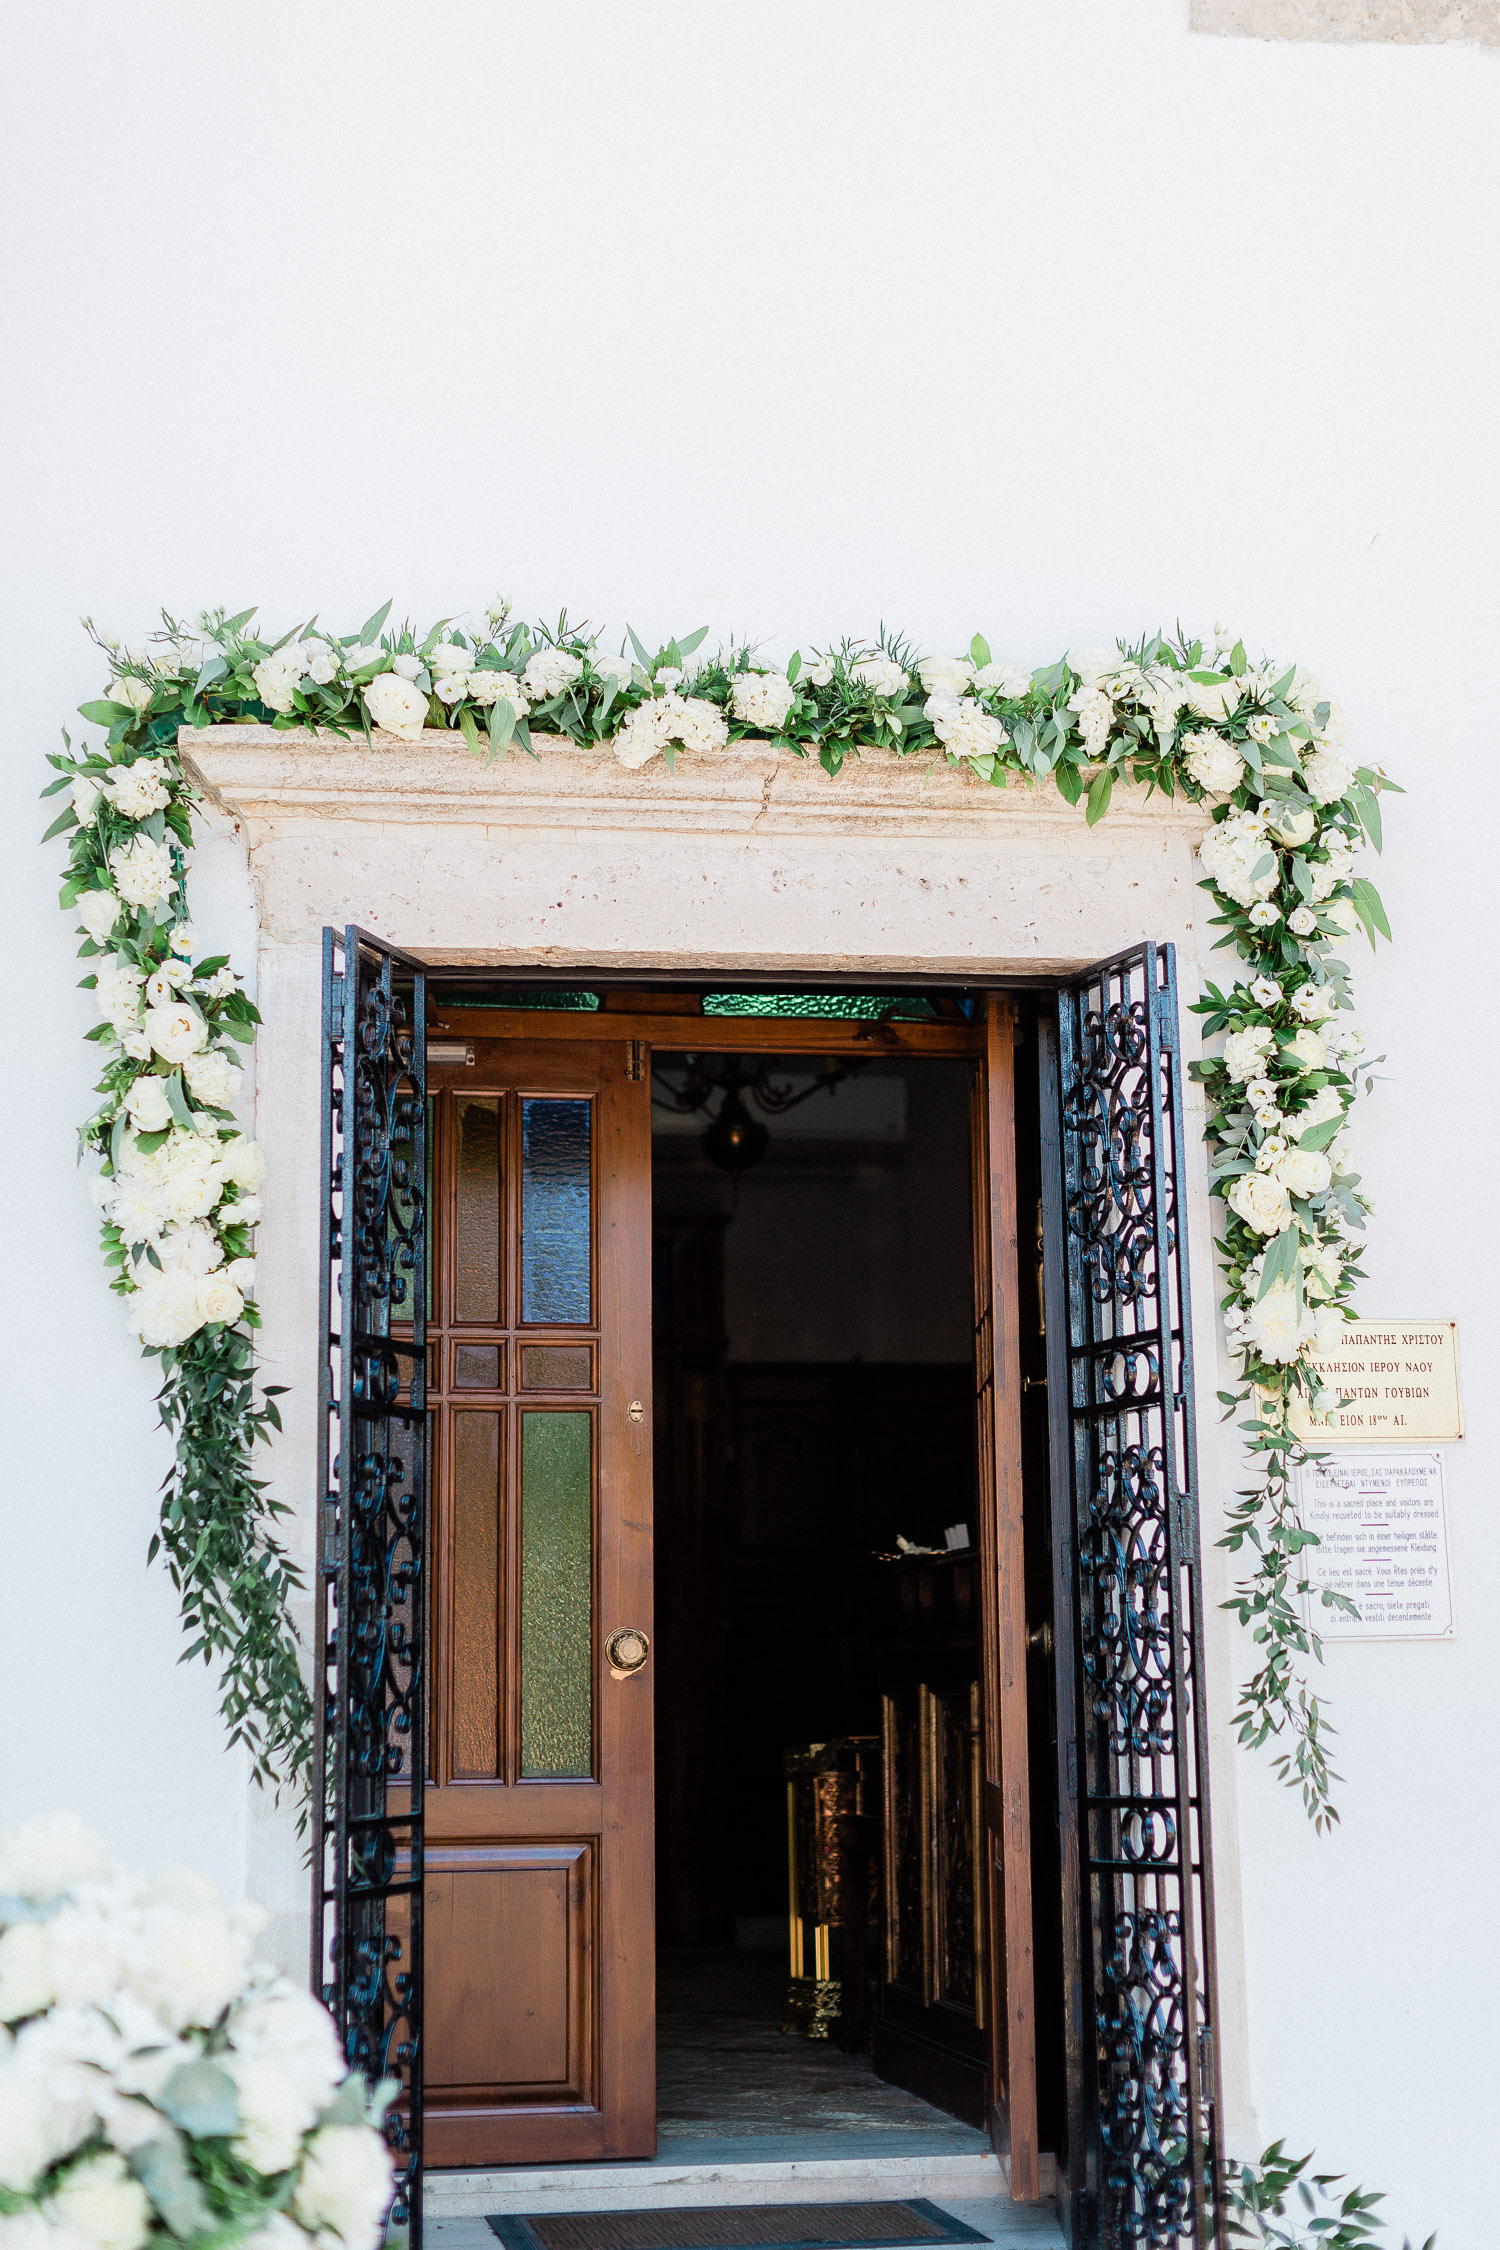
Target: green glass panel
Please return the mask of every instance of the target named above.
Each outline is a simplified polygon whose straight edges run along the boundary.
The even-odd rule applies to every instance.
[[[592,1418],[588,1413],[528,1411],[522,1414],[521,1489],[521,1768],[522,1778],[587,1778],[592,1768]]]
[[[930,1001],[921,997],[841,993],[815,994],[713,992],[703,995],[702,1015],[857,1020],[931,1020],[938,1013]]]
[[[458,1104],[456,1174],[456,1223],[454,1239],[454,1316],[455,1321],[494,1324],[500,1318],[501,1256],[501,1174],[500,1101],[493,1097],[460,1097]]]
[[[453,1453],[453,1770],[457,1776],[493,1779],[497,1773],[498,1730],[500,1415],[465,1411],[451,1417]]]
[[[516,988],[502,987],[467,988],[459,993],[438,993],[432,1005],[439,1010],[476,1009],[536,1010],[554,1012],[597,1012],[601,1005],[600,994],[586,990],[557,988]]]

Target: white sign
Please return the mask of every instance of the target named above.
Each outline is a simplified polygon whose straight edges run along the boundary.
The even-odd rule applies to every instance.
[[[1315,1419],[1300,1401],[1294,1403],[1291,1416],[1294,1433],[1311,1443],[1429,1445],[1460,1440],[1463,1432],[1457,1373],[1457,1330],[1453,1320],[1400,1320],[1348,1323],[1334,1348],[1311,1354],[1313,1372],[1332,1403],[1324,1417]]]
[[[1446,1639],[1454,1635],[1442,1462],[1437,1451],[1383,1454],[1308,1464],[1298,1473],[1302,1522],[1321,1542],[1301,1555],[1313,1585],[1348,1596],[1359,1611],[1358,1620],[1309,1596],[1308,1623],[1326,1642],[1396,1639]]]

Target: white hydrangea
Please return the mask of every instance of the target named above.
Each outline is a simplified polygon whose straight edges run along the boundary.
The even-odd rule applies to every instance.
[[[1209,730],[1199,730],[1188,738],[1184,762],[1188,772],[1201,788],[1211,795],[1229,796],[1240,786],[1245,770],[1244,761],[1232,742],[1222,734]]]
[[[1068,708],[1076,715],[1082,746],[1086,757],[1097,757],[1102,753],[1108,740],[1114,714],[1111,698],[1102,688],[1086,684],[1074,691],[1068,700]]]
[[[875,654],[854,659],[848,666],[849,677],[871,690],[874,695],[887,699],[894,699],[904,695],[908,685],[908,675],[904,666],[887,655]],[[963,667],[972,678],[972,666]],[[955,672],[961,667],[953,665],[946,668]],[[939,667],[943,667],[943,660],[937,660]]]
[[[975,679],[975,665],[965,658],[927,657],[920,660],[917,667],[918,675],[926,696],[955,700],[971,691]]]
[[[295,2159],[302,2136],[312,2129],[347,2069],[327,2012],[307,1994],[280,1985],[236,2012],[229,2030],[231,2049],[223,2064],[238,2089],[240,2120],[235,2151],[263,2174],[285,2171]]]
[[[521,676],[525,692],[533,702],[543,702],[562,692],[582,675],[583,659],[568,651],[552,647],[537,649],[527,663]]]
[[[728,723],[724,714],[711,702],[670,692],[629,712],[611,741],[617,758],[627,769],[638,770],[672,744],[694,753],[722,749],[728,741]]]
[[[1317,1126],[1343,1116],[1346,1106],[1345,1097],[1337,1087],[1329,1085],[1319,1089],[1295,1111],[1292,1121],[1292,1130],[1298,1137]]]
[[[1295,1292],[1287,1281],[1278,1281],[1248,1308],[1242,1336],[1261,1359],[1278,1364],[1285,1364],[1297,1359],[1316,1336],[1318,1324],[1316,1313],[1305,1306],[1299,1314]]]
[[[775,732],[782,727],[796,699],[796,690],[785,674],[777,671],[751,672],[736,674],[732,688],[732,705],[735,715],[742,723]]]
[[[108,2149],[85,2158],[66,2173],[49,2198],[49,2213],[93,2246],[93,2250],[140,2250],[152,2231],[153,2208],[144,2188],[130,2173],[122,2155]]]
[[[1246,908],[1275,889],[1279,874],[1276,855],[1269,843],[1264,818],[1251,812],[1234,813],[1208,831],[1199,848],[1199,861],[1211,882],[1227,897]]]
[[[183,1066],[184,1077],[194,1100],[218,1108],[230,1108],[239,1095],[243,1081],[243,1070],[231,1054],[219,1047],[189,1056]]]
[[[0,1829],[0,1896],[17,1896],[35,1904],[47,1903],[81,1884],[104,1879],[110,1865],[101,1839],[72,1812],[56,1811],[34,1816],[19,1826]]]
[[[368,2250],[390,2197],[393,2168],[389,2151],[378,2137],[363,2128],[332,2124],[321,2127],[309,2141],[291,2209],[326,2250],[343,2243],[350,2250]]]
[[[478,705],[489,706],[504,700],[509,701],[518,719],[526,717],[530,709],[530,701],[517,675],[511,671],[486,668],[469,674],[467,685],[470,696]]]
[[[111,1024],[118,1035],[138,1023],[141,1016],[141,993],[145,978],[145,972],[116,954],[101,961],[95,971],[94,997],[100,1016]]]
[[[1229,1077],[1239,1083],[1259,1078],[1275,1044],[1274,1033],[1269,1026],[1248,1026],[1230,1033],[1226,1041],[1223,1058]]]
[[[450,640],[440,640],[428,654],[427,663],[435,681],[444,676],[455,675],[466,677],[474,665],[475,657],[472,649]]]
[[[1334,803],[1345,797],[1354,783],[1357,769],[1356,760],[1343,749],[1322,741],[1302,762],[1303,777],[1309,794],[1320,804]]]
[[[1032,676],[1028,668],[1017,663],[1005,661],[994,661],[978,669],[973,678],[976,688],[1005,700],[1017,699],[1028,694],[1032,683]]]
[[[153,909],[165,901],[179,887],[172,870],[170,849],[166,841],[158,842],[146,834],[136,834],[129,842],[110,851],[108,860],[118,894],[126,903],[139,909]]]
[[[971,697],[952,699],[933,695],[924,707],[937,737],[953,757],[971,759],[996,755],[1008,740],[1006,727],[999,719],[986,712],[978,701]]]
[[[167,766],[164,760],[154,757],[142,757],[129,764],[116,767],[99,783],[100,794],[124,817],[135,820],[146,820],[153,811],[164,809],[171,801]]]
[[[587,652],[587,662],[596,675],[602,679],[622,685],[630,681],[633,675],[634,667],[632,659],[590,646]]]

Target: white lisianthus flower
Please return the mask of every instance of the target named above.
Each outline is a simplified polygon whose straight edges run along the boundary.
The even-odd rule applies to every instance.
[[[1283,1122],[1281,1113],[1273,1101],[1256,1106],[1253,1111],[1255,1124],[1263,1131],[1269,1133],[1276,1133]]]
[[[208,1037],[207,1026],[198,1011],[186,1001],[176,1000],[169,1004],[147,1007],[143,1027],[155,1053],[170,1064],[179,1064],[205,1047]]]
[[[69,794],[72,808],[80,826],[90,826],[96,815],[101,793],[99,784],[89,776],[80,774],[74,777]]]
[[[1284,1051],[1289,1058],[1297,1064],[1300,1073],[1308,1073],[1322,1070],[1327,1067],[1329,1057],[1325,1040],[1318,1030],[1310,1025],[1304,1025],[1296,1033]]]
[[[192,988],[210,997],[223,998],[232,995],[238,988],[238,980],[232,967],[226,965],[205,979],[194,979]]]
[[[562,692],[582,675],[584,660],[568,651],[547,646],[536,651],[528,661],[522,675],[524,689],[533,702],[543,702]]]
[[[1298,987],[1290,996],[1290,1005],[1303,1023],[1314,1024],[1322,1021],[1334,1012],[1337,1004],[1336,995],[1332,986],[1309,981]]]
[[[129,1027],[120,1033],[120,1041],[124,1054],[132,1060],[147,1062],[151,1059],[150,1043],[141,1025],[137,1024]]]
[[[155,811],[163,809],[171,802],[166,763],[159,758],[141,757],[130,764],[115,767],[100,783],[100,793],[123,817],[135,820],[145,820]]]
[[[434,680],[434,694],[448,707],[458,704],[468,690],[468,674],[449,672]]]
[[[1304,1200],[1325,1191],[1331,1182],[1331,1165],[1327,1156],[1321,1152],[1298,1148],[1289,1148],[1277,1160],[1273,1175],[1292,1196]]]
[[[1271,1079],[1261,1076],[1250,1079],[1245,1086],[1245,1098],[1253,1109],[1269,1105],[1274,1106],[1278,1098],[1278,1088]]]
[[[1003,700],[1019,699],[1030,692],[1032,681],[1031,672],[1024,666],[1013,662],[997,661],[981,667],[974,676],[974,685],[983,692],[993,694]]]
[[[1102,647],[1094,646],[1075,652],[1069,651],[1067,660],[1070,667],[1085,687],[1093,687],[1117,670],[1121,661],[1119,647]]]
[[[144,834],[137,834],[126,844],[109,851],[108,860],[120,897],[128,904],[139,909],[154,908],[163,903],[179,887],[172,871],[170,847]]]
[[[49,2199],[50,2210],[66,2225],[98,2250],[141,2250],[152,2230],[153,2208],[145,2190],[130,2173],[123,2156],[112,2150],[91,2155],[72,2168],[54,2188]]]
[[[147,977],[142,991],[147,1008],[171,1005],[175,998],[178,979],[168,975],[164,966],[160,967]],[[180,968],[180,964],[173,963],[171,967]]]
[[[732,705],[735,715],[742,723],[775,732],[782,727],[796,699],[796,690],[783,672],[742,672],[734,677],[732,688]]]
[[[1232,1182],[1226,1199],[1231,1209],[1255,1231],[1268,1236],[1279,1232],[1294,1221],[1289,1195],[1283,1184],[1271,1175],[1257,1171],[1241,1175]]]
[[[413,652],[402,652],[392,659],[392,671],[398,677],[409,682],[415,682],[423,667],[423,660]]]
[[[952,756],[971,759],[998,754],[1008,740],[1007,730],[999,719],[987,713],[975,699],[967,697],[954,701],[934,696],[929,698],[925,708],[926,715],[931,718],[935,734]]]
[[[1253,979],[1248,988],[1251,997],[1260,1008],[1267,1009],[1279,1005],[1282,999],[1281,988],[1275,981],[1261,974]]]
[[[293,2213],[320,2238],[330,2233],[352,2250],[370,2250],[391,2194],[393,2162],[384,2142],[369,2130],[356,2126],[324,2125],[310,2138],[292,2201]]]
[[[1270,832],[1279,844],[1288,849],[1301,849],[1312,837],[1316,827],[1316,817],[1311,808],[1285,806],[1273,814],[1270,823]]]
[[[1281,909],[1270,899],[1258,899],[1248,911],[1248,920],[1253,928],[1268,928],[1273,926],[1281,919]]]
[[[373,725],[378,729],[409,741],[420,739],[428,714],[428,699],[412,682],[394,670],[376,675],[362,690],[362,697]]]
[[[815,687],[825,687],[832,684],[836,675],[836,658],[832,653],[814,653],[812,661],[804,667],[801,677],[806,684]]]
[[[1298,1107],[1292,1120],[1293,1131],[1299,1136],[1316,1127],[1344,1114],[1346,1105],[1343,1095],[1337,1087],[1326,1086],[1316,1091],[1306,1103]]]
[[[50,1937],[45,1923],[31,1920],[17,1922],[0,1934],[0,2023],[13,2024],[49,2007],[56,1996]]]
[[[167,1129],[171,1125],[173,1114],[164,1079],[153,1073],[144,1073],[133,1082],[126,1099],[127,1113],[133,1126],[140,1132],[150,1133]]]
[[[1300,938],[1306,938],[1316,934],[1318,927],[1317,915],[1305,905],[1295,909],[1288,917],[1288,927],[1291,933]]]
[[[253,1193],[259,1189],[265,1178],[266,1166],[263,1150],[258,1142],[240,1135],[221,1146],[217,1156],[223,1179],[243,1192]]]
[[[128,1330],[147,1348],[177,1348],[189,1340],[204,1324],[206,1316],[199,1301],[199,1277],[181,1271],[142,1266],[136,1269],[141,1276],[140,1287],[125,1299]]]
[[[1208,794],[1228,796],[1241,784],[1245,770],[1244,761],[1230,740],[1221,734],[1206,729],[1187,737],[1184,761],[1188,773]]]
[[[144,972],[118,955],[111,955],[101,962],[95,973],[94,997],[99,1014],[119,1033],[139,1021],[141,988],[144,982]]]
[[[907,681],[906,665],[897,663],[893,656],[857,656],[849,667],[849,677],[870,690],[871,694],[884,696],[889,702],[906,693]],[[939,659],[941,668],[955,672],[961,669],[957,664],[946,665]],[[975,668],[971,664],[963,667],[972,680]]]
[[[233,1057],[222,1049],[215,1048],[189,1057],[183,1066],[186,1083],[195,1100],[215,1108],[229,1108],[238,1097],[243,1081],[243,1071]]]
[[[1280,729],[1280,721],[1270,713],[1257,713],[1248,719],[1246,730],[1251,740],[1262,746],[1274,739]]]
[[[1289,1144],[1284,1135],[1279,1130],[1267,1133],[1256,1153],[1256,1168],[1263,1172],[1273,1172],[1280,1157],[1285,1154]]]
[[[1330,899],[1323,908],[1323,920],[1334,925],[1334,933],[1327,941],[1335,947],[1343,947],[1362,926],[1358,913],[1351,898],[1341,896]]]
[[[1316,1333],[1316,1316],[1305,1308],[1299,1316],[1295,1293],[1287,1281],[1278,1281],[1249,1308],[1243,1334],[1259,1357],[1272,1363],[1285,1364],[1297,1358]]]
[[[441,676],[452,675],[466,676],[474,665],[474,651],[451,640],[440,640],[428,654],[427,663],[435,681]]]
[[[109,889],[93,889],[81,893],[75,904],[75,912],[87,935],[97,945],[104,945],[118,921],[120,902],[115,892]]]
[[[530,703],[517,675],[505,670],[486,669],[474,671],[468,678],[468,691],[475,702],[483,706],[492,705],[502,700],[509,701],[518,719],[526,717],[529,713]]]
[[[1273,1031],[1267,1026],[1249,1026],[1229,1034],[1225,1046],[1223,1059],[1230,1078],[1241,1083],[1261,1075],[1268,1056],[1275,1044]]]
[[[173,955],[190,962],[193,955],[198,948],[197,933],[189,922],[181,922],[172,930],[169,942],[170,950]]]
[[[1208,832],[1199,848],[1199,861],[1212,884],[1233,902],[1247,908],[1274,891],[1280,876],[1275,852],[1270,848],[1264,824],[1258,814],[1232,813]]]

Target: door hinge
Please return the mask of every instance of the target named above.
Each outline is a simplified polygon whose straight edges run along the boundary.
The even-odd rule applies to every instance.
[[[647,1076],[647,1049],[645,1041],[632,1039],[626,1042],[626,1062],[625,1075],[628,1082],[636,1083],[643,1082]]]

